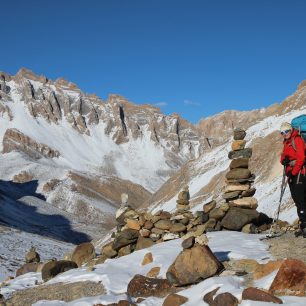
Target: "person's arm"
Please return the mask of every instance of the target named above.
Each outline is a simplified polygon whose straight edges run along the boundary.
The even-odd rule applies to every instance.
[[[295,141],[296,151],[296,161],[294,166],[292,170],[292,175],[296,176],[302,168],[304,164],[305,158],[305,145],[303,140],[301,137],[297,137],[293,140]]]

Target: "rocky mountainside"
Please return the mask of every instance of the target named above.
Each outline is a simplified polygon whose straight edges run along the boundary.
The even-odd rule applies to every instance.
[[[63,79],[50,80],[43,76],[38,76],[26,69],[22,69],[14,76],[0,72],[0,119],[1,179],[7,182],[11,181],[22,184],[37,180],[37,192],[43,196],[47,202],[77,216],[84,222],[108,223],[108,227],[120,200],[121,192],[128,192],[133,203],[137,207],[141,204],[187,161],[198,157],[204,147],[199,139],[197,129],[191,124],[177,115],[165,116],[158,108],[148,105],[137,105],[118,95],[111,95],[105,102],[95,95],[83,93],[77,86]]]
[[[279,162],[279,158],[282,148],[282,139],[278,130],[282,122],[286,121],[290,122],[292,118],[306,112],[306,82],[304,81],[299,86],[296,92],[287,98],[280,104],[276,104],[264,109],[247,112],[227,111],[210,118],[204,119],[197,126],[202,135],[209,135],[211,148],[206,147],[203,154],[198,158],[187,163],[173,176],[153,195],[148,203],[155,212],[161,208],[172,212],[175,208],[177,195],[185,185],[189,185],[191,198],[190,203],[194,210],[200,210],[203,204],[211,198],[222,200],[222,191],[225,186],[225,173],[229,166],[228,154],[231,150],[232,133],[234,128],[239,127],[246,129],[247,133],[247,147],[252,147],[253,153],[250,163],[250,169],[256,176],[255,184],[257,191],[255,196],[258,200],[258,209],[272,216],[279,202],[282,168]],[[290,222],[297,218],[295,208],[291,200],[287,189],[284,198],[281,217]]]

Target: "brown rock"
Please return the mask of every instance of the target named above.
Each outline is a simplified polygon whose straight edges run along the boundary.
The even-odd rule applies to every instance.
[[[181,223],[174,223],[169,230],[170,232],[175,233],[180,232],[184,232],[186,230],[186,226]]]
[[[150,221],[146,221],[143,227],[144,227],[144,228],[149,230],[153,228],[154,224]]]
[[[218,287],[213,290],[209,292],[204,295],[203,300],[205,302],[210,306],[214,305],[213,304],[214,296],[220,288],[221,287]]]
[[[193,246],[195,242],[195,237],[192,236],[186,239],[182,242],[182,246],[184,249],[188,249],[192,247],[193,247]]]
[[[279,269],[283,262],[283,260],[278,260],[274,261],[270,261],[267,263],[263,264],[259,264],[257,265],[255,270],[254,271],[253,278],[256,280],[266,276],[271,273],[277,269]]]
[[[240,128],[236,128],[234,131],[234,140],[243,140],[245,138],[246,134],[245,130],[244,130]]]
[[[258,229],[255,225],[251,223],[252,224],[247,224],[244,226],[243,227],[241,230],[241,232],[250,234],[254,234],[258,233]]]
[[[140,226],[137,220],[131,219],[127,219],[126,222],[128,228],[136,230],[140,230]]]
[[[172,283],[176,285],[183,285],[192,284],[204,279],[205,279],[214,275],[223,269],[223,265],[217,259],[208,246],[202,246],[196,245],[190,249],[184,249],[177,257],[174,262],[169,268],[166,275],[168,280]]]
[[[172,224],[173,223],[169,220],[168,219],[164,220],[160,220],[154,224],[155,227],[162,230],[169,230],[171,228]]]
[[[229,184],[231,185],[226,185],[224,189],[224,193],[236,191],[245,191],[249,189],[250,187],[250,185],[248,184]]]
[[[269,290],[272,294],[281,295],[305,296],[306,272],[306,266],[304,262],[300,260],[294,259],[286,259],[282,264],[276,276],[273,281]]]
[[[190,210],[190,205],[185,205],[177,204],[176,207],[178,211],[183,212],[188,212],[186,211]]]
[[[190,198],[189,191],[181,191],[178,195],[178,200],[187,200],[187,202]]]
[[[214,209],[210,211],[209,216],[210,219],[214,219],[217,220],[217,221],[222,219],[226,213],[227,212],[220,208],[214,208]]]
[[[206,203],[203,205],[203,209],[204,213],[208,213],[213,209],[216,207],[216,202],[214,199],[213,201]]]
[[[223,194],[223,198],[226,200],[233,199],[237,198],[242,192],[243,191],[231,191],[233,192],[228,192]]]
[[[249,188],[251,189],[242,192],[241,197],[251,197],[256,193],[256,189],[254,188]]]
[[[258,203],[256,198],[252,197],[246,197],[242,198],[233,200],[230,202],[230,206],[238,207],[242,208],[246,208],[255,209],[258,207]]]
[[[30,251],[27,253],[25,257],[26,263],[30,263],[35,262],[37,263],[40,262],[40,257],[38,253],[37,253],[35,248],[33,247],[31,247]]]
[[[171,294],[167,296],[162,305],[163,306],[179,306],[187,302],[188,300],[189,299],[185,297],[177,294]]]
[[[251,173],[249,169],[241,168],[236,168],[231,170],[226,174],[226,178],[229,180],[236,179],[248,179],[251,175]]]
[[[245,140],[235,140],[232,144],[232,150],[234,151],[241,150],[245,148],[246,142]]]
[[[159,297],[164,297],[168,294],[173,292],[174,291],[171,284],[170,283],[167,279],[158,279],[150,278],[137,274],[132,279],[129,283],[127,287],[127,294],[132,297],[152,297],[150,296]]]
[[[154,245],[154,244],[153,240],[149,238],[145,238],[140,236],[137,241],[136,247],[135,250],[138,250],[150,247],[150,246]]]
[[[153,262],[153,257],[151,252],[150,252],[146,254],[145,255],[142,262],[142,266],[146,265],[152,262]]]
[[[117,251],[121,248],[127,245],[132,244],[137,241],[139,235],[139,231],[131,229],[127,229],[120,232],[120,233],[118,237],[117,236],[113,243],[112,248]]]
[[[101,254],[104,255],[108,258],[113,258],[117,256],[118,252],[113,249],[112,246],[113,242],[111,242],[102,247]]]
[[[217,295],[213,302],[213,305],[216,306],[237,306],[239,303],[238,299],[230,293],[226,292],[224,293],[220,293],[222,294]]]
[[[239,158],[237,159],[233,159],[230,164],[230,169],[241,168],[248,168],[249,166],[249,159],[247,158]]]
[[[42,277],[43,281],[46,281],[54,277],[60,273],[73,269],[78,267],[76,263],[72,261],[65,260],[62,260],[58,261],[50,261],[44,264],[42,268]]]
[[[83,264],[87,262],[95,257],[95,250],[93,244],[89,242],[86,242],[81,244],[76,247],[72,254],[71,260],[77,264],[79,268],[82,264]]]
[[[259,289],[251,287],[244,289],[244,291],[242,293],[242,300],[250,300],[257,301],[270,302],[279,304],[283,304],[282,300],[278,298],[271,294]]]
[[[252,149],[250,148],[245,148],[245,149],[237,151],[230,151],[228,155],[228,158],[231,159],[246,158],[250,158],[252,155]]]
[[[145,275],[148,277],[152,278],[156,278],[160,272],[160,267],[154,267]]]
[[[142,237],[147,238],[149,237],[151,233],[150,230],[144,228],[139,231],[139,232]]]
[[[132,253],[133,252],[133,248],[131,244],[129,245],[127,245],[123,247],[118,250],[118,257],[120,257],[128,255]]]
[[[171,217],[171,213],[170,213],[166,211],[162,211],[160,214],[160,218],[163,220],[172,218]]]
[[[189,200],[177,200],[176,203],[182,205],[189,205]]]

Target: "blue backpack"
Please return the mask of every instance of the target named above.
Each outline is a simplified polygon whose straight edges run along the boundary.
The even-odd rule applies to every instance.
[[[300,115],[300,116],[293,118],[291,122],[292,127],[297,130],[304,141],[306,145],[306,115]]]

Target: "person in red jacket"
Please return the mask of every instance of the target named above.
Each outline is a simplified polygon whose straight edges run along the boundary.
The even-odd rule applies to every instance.
[[[306,237],[306,180],[305,157],[305,144],[303,139],[299,134],[297,130],[293,129],[289,123],[286,122],[282,124],[280,129],[284,139],[283,142],[284,146],[283,151],[281,155],[281,163],[284,165],[290,189],[291,195],[296,206],[298,215],[300,222],[300,231],[296,233],[297,236],[302,234],[305,239]]]

